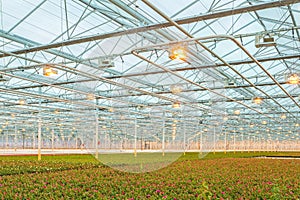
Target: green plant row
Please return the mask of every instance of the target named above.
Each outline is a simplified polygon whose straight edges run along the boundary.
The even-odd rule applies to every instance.
[[[170,199],[174,200],[183,199],[274,199],[299,199],[300,195],[300,160],[294,159],[260,159],[251,157],[267,155],[278,156],[298,156],[298,153],[268,153],[264,152],[256,153],[235,153],[212,153],[201,159],[197,153],[187,153],[167,167],[156,171],[144,173],[129,173],[117,171],[101,164],[90,155],[52,156],[43,156],[43,160],[38,162],[35,157],[4,157],[0,163],[2,176],[0,176],[0,199],[131,199]],[[4,171],[11,169],[11,173]]]

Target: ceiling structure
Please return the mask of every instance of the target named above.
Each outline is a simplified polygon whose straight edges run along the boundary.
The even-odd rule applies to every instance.
[[[63,135],[72,135],[89,127],[96,121],[100,125],[100,129],[109,129],[115,137],[122,137],[125,130],[131,130],[131,124],[139,125],[139,131],[147,133],[149,139],[158,137],[161,125],[166,127],[166,133],[174,138],[174,123],[177,127],[177,138],[181,138],[182,129],[192,137],[199,132],[218,127],[219,138],[224,137],[224,132],[256,136],[264,139],[299,140],[300,108],[300,93],[299,84],[288,84],[288,77],[293,74],[300,75],[300,1],[292,0],[271,1],[267,0],[209,0],[205,1],[197,0],[180,1],[168,0],[161,1],[139,0],[27,0],[15,1],[1,0],[0,97],[2,132],[31,134],[37,130],[37,122],[41,121],[45,138],[51,130],[56,130]],[[185,48],[186,60],[170,60],[171,50],[180,46]],[[262,102],[254,102],[255,97],[260,98]],[[48,68],[50,74],[46,74]]]

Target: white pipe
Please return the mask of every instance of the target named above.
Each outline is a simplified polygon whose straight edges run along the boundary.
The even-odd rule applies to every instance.
[[[6,138],[5,147],[7,150],[8,146],[8,128],[6,132]]]
[[[227,132],[225,132],[225,134],[224,138],[225,136],[224,141],[224,153],[226,153],[227,147],[227,143],[226,145],[227,141],[226,140],[227,136]]]
[[[41,128],[42,124],[41,119],[39,116],[38,123],[38,160],[41,160]]]
[[[52,129],[51,133],[52,137],[51,144],[52,151],[54,151],[54,129]]]
[[[97,154],[99,154],[98,150],[99,152],[98,145],[98,133],[99,135],[98,130],[98,125],[99,127],[98,118],[98,111],[95,116],[95,120],[96,118],[95,123],[95,146],[96,144],[95,149],[95,158],[98,159],[99,157],[99,155]]]
[[[136,158],[137,154],[137,119],[135,119],[134,128],[134,155]]]
[[[165,113],[163,113],[163,117],[162,128],[162,154],[164,157],[165,153]]]
[[[42,127],[40,126],[42,126],[41,113],[41,99],[39,99],[39,111],[38,126],[38,159],[40,162],[41,158],[41,131]],[[39,89],[39,93],[40,95],[42,91],[41,90],[41,86]]]
[[[14,141],[15,151],[17,148],[17,126],[15,124],[15,136]]]

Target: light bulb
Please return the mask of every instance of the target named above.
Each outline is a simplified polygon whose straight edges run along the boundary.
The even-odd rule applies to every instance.
[[[284,114],[282,114],[281,117],[281,119],[286,119],[288,117]]]
[[[175,46],[177,47],[173,47],[170,52],[169,57],[172,60],[179,59],[185,61],[186,61],[187,56],[186,53],[186,49],[184,47],[180,46]]]
[[[298,74],[291,74],[287,79],[287,83],[290,84],[299,84],[300,82],[300,78]]]
[[[235,110],[234,113],[235,115],[239,115],[240,114],[240,110]]]
[[[57,75],[58,73],[58,71],[54,69],[49,65],[47,65],[43,67],[43,74],[44,76],[48,76]]]
[[[256,104],[261,104],[263,100],[263,99],[259,97],[255,97],[254,99],[253,97],[253,102]]]
[[[86,99],[89,100],[94,100],[95,99],[95,95],[91,93],[90,93],[86,95]]]
[[[26,101],[24,99],[20,99],[19,102],[20,105],[22,105],[26,104]]]
[[[264,125],[268,124],[267,123],[267,121],[263,120],[262,123]]]
[[[174,108],[180,108],[180,102],[174,102],[172,106]]]

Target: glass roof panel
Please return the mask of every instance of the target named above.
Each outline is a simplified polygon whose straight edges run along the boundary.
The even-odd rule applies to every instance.
[[[33,118],[42,116],[49,125],[54,116],[60,116],[52,113],[57,109],[65,109],[61,119],[69,118],[67,123],[76,121],[77,111],[97,114],[108,120],[126,115],[130,120],[144,118],[147,114],[159,119],[164,116],[169,120],[178,116],[187,122],[191,119],[190,114],[194,113],[193,117],[208,120],[213,118],[216,111],[229,117],[229,121],[223,124],[225,128],[231,129],[237,117],[233,110],[240,109],[242,114],[238,115],[241,126],[248,127],[248,123],[256,123],[257,129],[261,129],[259,119],[268,119],[270,126],[280,124],[280,114],[284,113],[288,116],[286,130],[300,120],[296,114],[300,110],[299,94],[299,84],[293,85],[287,83],[288,75],[299,73],[299,33],[300,3],[292,3],[288,1],[258,1],[254,0],[198,1],[194,0],[182,1],[167,0],[163,1],[103,0],[62,0],[58,1],[54,0],[22,0],[20,1],[3,1],[1,7],[0,89],[1,105],[6,115],[17,112],[22,119],[26,116]],[[255,96],[263,97],[263,103],[259,106],[252,101]],[[46,76],[45,66],[50,66],[54,76]],[[18,101],[23,98],[31,102],[24,106],[19,105]],[[181,53],[186,57],[172,60]],[[182,107],[176,110],[174,104],[179,103]],[[182,51],[173,52],[178,47],[183,47]],[[113,107],[116,111],[115,114],[109,110]],[[41,115],[36,114],[40,108]],[[252,116],[256,122],[250,120]]]

